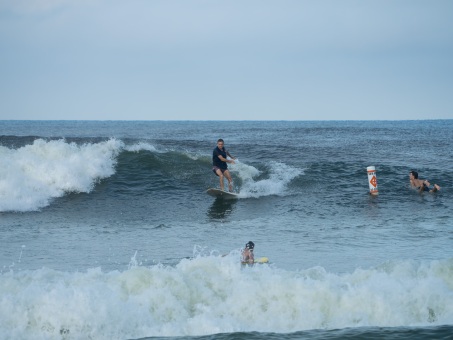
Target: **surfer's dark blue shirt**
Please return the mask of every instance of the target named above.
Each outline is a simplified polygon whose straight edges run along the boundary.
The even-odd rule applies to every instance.
[[[226,159],[227,157],[226,150],[224,147],[223,150],[222,150],[217,147],[213,150],[213,166],[215,166],[221,169],[227,169],[227,163],[220,160],[218,156],[220,155],[224,158]]]

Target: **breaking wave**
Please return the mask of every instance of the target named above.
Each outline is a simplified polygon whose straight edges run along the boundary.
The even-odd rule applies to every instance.
[[[188,336],[251,331],[285,333],[313,329],[329,329],[354,327],[435,326],[453,323],[453,259],[420,263],[409,261],[387,263],[374,269],[359,269],[347,274],[335,274],[318,267],[297,271],[288,271],[276,268],[272,265],[259,265],[243,269],[238,263],[238,253],[223,257],[211,255],[182,260],[175,266],[156,265],[149,267],[138,266],[132,257],[130,268],[123,271],[104,272],[99,268],[74,273],[58,271],[44,268],[32,271],[6,272],[0,275],[0,328],[5,338],[32,338],[36,339],[73,338],[118,339],[152,336]]]
[[[113,139],[92,143],[83,143],[68,142],[64,139],[54,140],[35,139],[32,143],[16,149],[0,145],[0,162],[4,165],[0,169],[0,212],[11,211],[25,212],[38,210],[49,205],[55,199],[70,193],[90,193],[101,180],[109,178],[117,172],[117,167],[121,166],[126,179],[133,183],[140,177],[145,178],[151,167],[159,168],[163,176],[173,176],[177,182],[189,172],[195,179],[204,172],[206,180],[217,186],[218,182],[210,171],[210,156],[192,152],[161,149],[147,142],[139,142],[129,145],[120,140]],[[260,170],[253,166],[240,162],[230,166],[232,174],[240,182],[237,188],[242,198],[275,195],[284,195],[291,180],[303,173],[303,171],[278,162],[270,162]],[[204,190],[202,182],[192,183],[194,190]],[[123,161],[119,163],[119,156],[128,153]],[[152,158],[143,158],[150,154]],[[128,186],[127,182],[121,184]],[[143,157],[133,156],[137,154]],[[133,165],[134,169],[128,169]]]

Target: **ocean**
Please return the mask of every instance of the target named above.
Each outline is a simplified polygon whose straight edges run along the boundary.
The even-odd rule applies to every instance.
[[[387,338],[408,339],[453,339],[453,120],[419,121],[0,121],[0,339],[11,339],[353,339]],[[212,152],[219,138],[224,138],[226,148],[237,160],[229,166],[239,200],[217,199],[206,194],[208,187],[219,187],[219,181],[212,171]],[[438,193],[420,193],[409,186],[409,171],[417,170],[422,178],[442,186]],[[244,267],[240,265],[240,251],[249,240],[255,242],[255,257],[268,257],[270,263]],[[379,196],[370,196],[366,167],[375,165]]]

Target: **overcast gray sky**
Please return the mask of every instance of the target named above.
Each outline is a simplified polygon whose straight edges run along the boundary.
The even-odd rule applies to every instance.
[[[223,120],[313,120],[411,119],[453,118],[453,1],[449,0],[305,0],[180,0],[0,0],[0,119]]]

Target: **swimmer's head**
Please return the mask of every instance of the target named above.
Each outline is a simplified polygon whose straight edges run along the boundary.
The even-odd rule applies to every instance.
[[[248,241],[250,242],[246,243],[245,248],[248,249],[253,250],[254,248],[254,243],[252,241]]]

